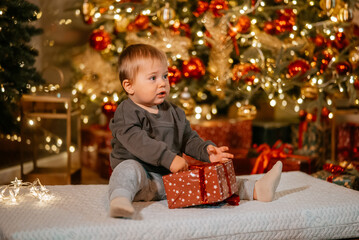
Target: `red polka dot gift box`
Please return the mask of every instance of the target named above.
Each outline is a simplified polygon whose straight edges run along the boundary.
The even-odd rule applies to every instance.
[[[169,209],[184,207],[220,202],[227,199],[233,195],[237,188],[236,179],[232,160],[221,163],[213,163],[190,166],[190,170],[171,174],[163,176],[163,180],[166,192],[168,205]]]

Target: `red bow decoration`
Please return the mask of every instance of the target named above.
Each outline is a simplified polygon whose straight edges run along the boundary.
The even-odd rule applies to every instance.
[[[276,159],[285,159],[290,154],[293,152],[293,147],[289,144],[284,143],[284,145],[281,140],[277,140],[279,141],[276,141],[272,148],[267,144],[266,143],[259,145],[256,149],[256,151],[261,154],[257,157],[257,158],[254,166],[252,170],[251,174],[256,174],[263,173],[266,169],[271,159],[275,158]]]
[[[334,177],[335,177],[343,173],[346,169],[346,167],[341,167],[341,166],[329,163],[325,163],[323,166],[323,168],[324,170],[329,172],[333,174],[329,176],[328,176],[326,180],[326,181],[331,182],[333,182]]]
[[[278,160],[285,159],[289,157],[291,157],[299,159],[304,159],[308,161],[310,161],[309,157],[297,155],[293,155],[293,147],[292,145],[287,143],[283,143],[281,140],[277,140],[273,146],[271,147],[267,144],[266,143],[259,145],[256,149],[256,151],[261,154],[257,157],[257,158],[254,166],[252,170],[251,174],[257,174],[264,173],[267,168],[270,161],[273,160]]]

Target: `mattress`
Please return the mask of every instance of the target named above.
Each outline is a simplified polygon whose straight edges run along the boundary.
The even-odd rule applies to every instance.
[[[274,202],[267,203],[255,201],[241,201],[238,207],[224,204],[216,206],[201,206],[178,209],[168,209],[166,200],[154,202],[135,202],[134,206],[137,212],[133,219],[110,218],[108,212],[107,185],[83,185],[47,186],[54,198],[46,202],[41,202],[31,197],[24,196],[16,206],[0,202],[0,239],[137,239],[275,239],[334,239],[359,237],[359,192],[317,179],[301,172],[285,172],[278,187]],[[256,179],[262,175],[241,176],[241,177]]]

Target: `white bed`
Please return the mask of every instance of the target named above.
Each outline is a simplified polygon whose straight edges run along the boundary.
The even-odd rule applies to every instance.
[[[359,237],[359,192],[317,179],[301,172],[288,172],[283,174],[276,196],[276,200],[269,203],[241,201],[239,206],[222,205],[218,206],[204,206],[179,209],[168,209],[166,201],[152,202],[139,202],[134,204],[138,214],[132,219],[118,219],[110,218],[108,214],[107,185],[87,185],[47,186],[54,197],[48,202],[40,202],[30,197],[24,197],[19,205],[10,205],[0,202],[0,239],[115,239],[253,239],[334,239]],[[260,175],[243,176],[257,179]]]

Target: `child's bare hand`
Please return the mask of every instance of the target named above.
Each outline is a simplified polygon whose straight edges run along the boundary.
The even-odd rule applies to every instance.
[[[181,172],[179,171],[184,171],[188,170],[188,166],[187,161],[183,158],[177,155],[172,162],[172,164],[170,166],[170,170],[172,173]]]
[[[228,153],[226,152],[230,149],[226,146],[218,147],[216,147],[212,145],[208,145],[207,150],[209,157],[210,162],[219,162],[229,160],[233,158],[234,157],[233,154]]]

